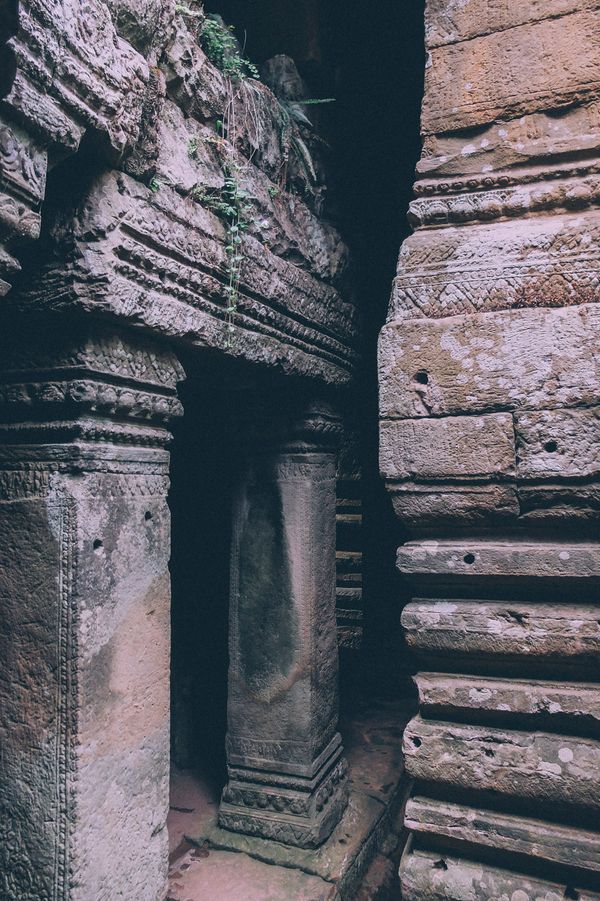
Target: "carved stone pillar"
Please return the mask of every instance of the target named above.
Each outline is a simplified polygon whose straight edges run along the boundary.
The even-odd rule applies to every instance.
[[[230,657],[227,748],[229,781],[224,791],[220,811],[220,824],[226,828],[302,847],[316,847],[327,838],[342,815],[347,802],[346,769],[338,728],[338,665],[335,612],[335,547],[336,445],[341,424],[325,405],[306,409],[276,441],[249,456],[235,505],[231,572]]]
[[[600,101],[600,9],[581,0],[562,3],[427,0],[426,29],[428,56],[422,123],[424,146],[410,215],[416,232],[403,245],[389,316],[380,340],[381,466],[397,512],[413,539],[399,549],[398,565],[414,595],[401,616],[407,641],[417,657],[420,712],[407,727],[404,739],[406,770],[416,780],[405,821],[413,836],[400,869],[404,901],[546,897],[599,898],[600,872],[600,731],[598,683],[600,599],[600,467],[598,458],[600,294]]]
[[[166,878],[169,745],[169,511],[167,505],[169,420],[181,412],[174,388],[182,373],[175,357],[140,336],[124,336],[91,322],[88,328],[39,321],[2,326],[0,393],[0,897],[62,901],[110,901],[118,897],[139,901],[163,901]]]

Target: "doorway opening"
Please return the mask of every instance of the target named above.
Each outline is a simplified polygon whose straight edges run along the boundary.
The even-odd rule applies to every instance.
[[[338,516],[338,619],[340,636],[352,632],[352,640],[340,644],[340,692],[347,737],[356,736],[363,727],[361,717],[375,695],[386,702],[404,695],[410,710],[410,661],[400,633],[401,588],[394,564],[396,549],[404,540],[379,473],[376,346],[379,331],[385,320],[400,244],[408,233],[406,215],[420,149],[419,122],[424,67],[424,0],[405,5],[385,2],[366,14],[364,8],[337,0],[212,0],[205,7],[232,25],[245,55],[260,68],[279,53],[292,57],[306,86],[307,98],[335,100],[307,107],[308,116],[326,144],[327,188],[320,214],[337,226],[350,249],[352,262],[343,285],[344,298],[354,301],[362,313],[361,367],[346,400],[346,431],[355,436],[346,469],[340,472]],[[236,469],[233,433],[235,429],[235,387],[256,377],[251,367],[227,363],[209,355],[201,364],[189,362],[188,380],[181,391],[186,416],[177,428],[172,460],[173,552],[172,556],[173,620],[172,664],[173,760],[179,774],[171,799],[171,845],[175,857],[182,851],[191,809],[199,805],[216,810],[225,778],[228,599],[232,485]],[[394,737],[399,750],[402,735],[399,729]],[[185,775],[196,772],[193,785]]]

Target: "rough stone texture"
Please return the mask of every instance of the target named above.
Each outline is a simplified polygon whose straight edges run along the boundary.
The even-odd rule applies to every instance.
[[[281,436],[274,436],[276,446],[259,448],[248,461],[235,505],[231,571],[230,654],[227,749],[229,781],[223,793],[219,822],[223,827],[303,847],[315,847],[323,843],[338,822],[347,802],[346,766],[338,733],[337,660],[335,616],[335,450],[341,428],[339,421],[326,406],[310,404],[306,411],[298,411]]]
[[[592,671],[597,665],[600,652],[600,633],[596,606],[546,604],[515,601],[503,602],[419,599],[407,605],[402,614],[402,622],[409,646],[420,652],[423,656],[436,655],[474,658],[489,661],[491,666],[519,660],[521,668],[527,664],[548,668],[569,665]]]
[[[558,0],[490,3],[483,0],[427,0],[426,11],[427,70],[422,125],[424,141],[409,219],[415,230],[401,250],[388,318],[380,339],[381,469],[411,539],[399,550],[398,565],[414,595],[401,617],[408,643],[424,672],[417,676],[421,713],[406,730],[407,769],[420,781],[405,822],[415,836],[401,866],[404,899],[511,899],[588,897],[599,876],[597,813],[600,788],[588,782],[599,747],[597,675],[600,554],[597,535],[600,489],[597,471],[599,272],[597,251],[600,150],[598,4],[595,0]]]
[[[20,302],[28,307],[39,305],[65,313],[80,309],[108,314],[127,322],[145,325],[157,333],[259,362],[288,368],[335,382],[348,380],[355,356],[345,343],[355,328],[355,309],[343,303],[337,291],[306,271],[271,252],[249,232],[244,239],[244,266],[240,296],[234,318],[227,317],[226,231],[217,215],[188,198],[185,203],[176,189],[164,184],[156,193],[124,174],[109,172],[99,178],[86,197],[78,216],[56,225],[57,255]]]
[[[582,809],[590,808],[596,811],[600,808],[600,741],[538,732],[522,732],[517,730],[430,721],[417,716],[406,728],[403,743],[407,772],[417,779],[438,783],[465,790],[488,790],[497,795],[533,799],[537,802],[549,802],[559,807],[569,805]],[[444,769],[440,771],[439,760],[444,760]]]
[[[562,901],[570,896],[575,896],[580,901],[597,901],[600,897],[596,892],[582,889],[578,883],[566,882],[560,884],[543,879],[523,875],[488,865],[462,860],[452,855],[423,852],[418,852],[405,857],[401,869],[402,901],[466,901],[489,901],[495,899],[510,901]]]
[[[15,325],[3,332],[0,408],[1,623],[0,627],[2,696],[0,782],[0,895],[31,901],[43,898],[108,901],[123,893],[134,901],[163,900],[166,874],[166,816],[168,807],[169,699],[169,539],[167,426],[181,412],[174,388],[183,371],[168,351],[99,327],[51,338],[46,325],[27,322],[19,334]]]
[[[301,132],[314,157],[314,178],[289,145],[303,126],[291,123],[284,141],[281,104],[273,90],[255,79],[230,80],[210,62],[201,47],[203,3],[168,0],[9,0],[0,15],[0,295],[6,294],[0,383],[1,615],[0,699],[7,709],[0,727],[0,895],[7,898],[82,901],[163,901],[165,886],[169,698],[168,423],[182,412],[174,390],[182,371],[173,353],[175,344],[235,357],[319,382],[348,383],[356,360],[357,310],[340,295],[349,257],[337,231],[320,216],[326,185],[315,136]],[[337,666],[334,611],[335,454],[326,441],[333,424],[316,415],[307,424],[325,447],[281,456],[281,480],[257,502],[264,531],[246,535],[246,577],[263,554],[273,565],[268,608],[262,611],[263,647],[253,646],[262,598],[256,589],[236,634],[245,648],[239,676],[256,691],[254,714],[272,700],[271,733],[260,736],[276,750],[265,752],[267,783],[239,764],[253,764],[243,748],[234,777],[253,786],[240,800],[232,778],[227,797],[230,827],[254,802],[279,838],[316,845],[332,830],[346,805],[345,768],[337,735]],[[234,179],[239,206],[227,213],[227,180]],[[281,648],[268,619],[280,603]],[[292,699],[277,731],[277,718],[286,701],[272,697],[271,689]],[[322,553],[322,564],[308,572],[308,552]],[[286,529],[270,534],[281,504]],[[298,551],[293,542],[311,532],[313,544]]]
[[[116,33],[108,8],[101,0],[14,0],[10,32],[4,53],[9,55],[2,74],[0,113],[2,136],[0,143],[0,225],[4,244],[0,246],[0,294],[10,290],[7,280],[20,268],[11,248],[25,240],[38,238],[40,208],[44,195],[48,154],[51,164],[76,151],[86,130],[90,129],[103,137],[105,155],[117,159],[132,149],[139,137],[143,100],[150,72],[146,60]]]
[[[173,901],[188,901],[192,898],[208,898],[212,901],[228,901],[243,897],[245,901],[281,901],[288,898],[297,901],[339,901],[335,886],[315,876],[306,874],[298,870],[270,866],[239,852],[217,851],[204,851],[193,848],[182,855],[172,873],[169,889],[169,898]]]
[[[356,313],[336,289],[347,266],[347,251],[336,231],[318,217],[325,186],[316,148],[311,147],[318,176],[314,185],[298,157],[283,146],[280,103],[267,86],[250,78],[234,84],[206,58],[198,38],[203,18],[202,5],[192,0],[190,8],[167,0],[141,4],[135,0],[90,0],[83,5],[77,0],[23,0],[15,5],[15,17],[6,47],[16,67],[0,109],[5,126],[0,146],[0,250],[0,292],[6,293],[18,268],[19,247],[38,237],[47,168],[76,152],[85,134],[97,149],[97,169],[86,190],[67,211],[58,209],[48,218],[54,249],[16,301],[23,307],[107,314],[193,344],[333,382],[348,382],[355,359]],[[239,297],[230,311],[231,272],[226,251],[231,236],[217,208],[227,171],[233,171],[247,197],[249,228],[240,245]],[[237,124],[223,135],[219,122],[229,119]]]
[[[442,680],[436,673],[419,673],[415,678],[419,694],[419,704],[426,715],[441,719],[483,719],[482,714],[491,722],[497,722],[508,713],[515,713],[525,718],[535,715],[548,732],[557,724],[566,731],[591,734],[596,738],[600,737],[600,689],[595,684],[492,678],[446,674]],[[539,648],[542,642],[539,638],[527,644],[522,640],[515,649],[515,658],[525,654],[532,656],[540,653]],[[572,643],[577,644],[576,638],[567,638],[560,649],[561,657]],[[516,624],[520,615],[514,610],[512,616]],[[485,657],[494,651],[491,641]],[[558,655],[555,647],[550,655],[552,659]],[[449,640],[448,646],[451,651],[455,643]],[[510,616],[507,609],[504,617]],[[425,647],[425,640],[419,646]]]
[[[600,14],[598,9],[580,9],[588,3],[571,3],[575,10],[562,18],[545,8],[543,18],[520,25],[496,29],[492,26],[486,35],[431,49],[427,71],[422,123],[424,134],[458,130],[486,124],[498,116],[511,119],[529,112],[560,107],[597,96],[600,89],[600,48],[598,41]],[[435,18],[435,12],[429,8],[429,19]]]
[[[465,805],[445,803],[416,797],[408,802],[406,810],[406,825],[417,834],[440,834],[446,838],[527,855],[542,859],[550,864],[557,863],[569,866],[576,865],[587,869],[598,870],[600,863],[600,838],[597,833],[571,827],[567,828],[541,821],[507,815],[490,810],[476,810]]]

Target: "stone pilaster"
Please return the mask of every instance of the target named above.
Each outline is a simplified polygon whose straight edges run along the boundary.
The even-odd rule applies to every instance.
[[[0,896],[8,898],[66,901],[111,901],[118,896],[136,901],[162,901],[166,881],[169,744],[169,513],[167,505],[169,420],[181,412],[174,388],[182,373],[174,356],[142,337],[119,334],[92,322],[80,328],[61,321],[34,321],[4,327],[0,384],[0,852]]]
[[[326,406],[313,405],[286,427],[280,439],[250,455],[237,497],[234,515],[230,625],[230,660],[227,749],[229,778],[220,807],[220,824],[226,828],[302,847],[315,847],[322,843],[337,824],[347,804],[346,769],[338,728],[338,677],[335,608],[335,546],[336,446],[341,424]]]

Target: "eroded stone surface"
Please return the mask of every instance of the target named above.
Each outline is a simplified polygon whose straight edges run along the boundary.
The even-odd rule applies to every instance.
[[[599,872],[595,815],[585,814],[600,798],[597,785],[583,789],[597,746],[598,541],[597,410],[598,261],[595,246],[598,216],[600,156],[598,3],[593,0],[560,0],[488,3],[483,0],[429,0],[426,6],[427,67],[422,126],[424,145],[408,219],[415,230],[402,247],[386,325],[380,335],[381,466],[396,510],[413,539],[399,549],[398,564],[414,597],[401,614],[406,638],[423,671],[416,677],[422,714],[405,732],[407,767],[419,781],[419,799],[409,804],[406,822],[415,839],[402,864],[402,896],[410,900],[584,898]],[[545,860],[563,886],[527,876],[528,858]],[[575,752],[586,762],[570,782]],[[585,822],[593,830],[578,836]]]
[[[19,336],[16,326],[3,332],[0,420],[0,514],[2,518],[2,672],[2,719],[0,884],[3,897],[25,899],[61,897],[82,901],[108,901],[124,890],[132,901],[163,901],[166,875],[169,731],[169,512],[166,501],[168,486],[168,424],[181,410],[174,388],[184,373],[172,354],[147,340],[134,339],[101,327],[57,336],[28,320]]]

